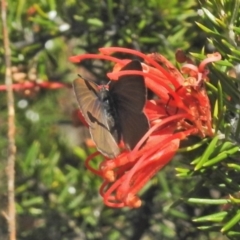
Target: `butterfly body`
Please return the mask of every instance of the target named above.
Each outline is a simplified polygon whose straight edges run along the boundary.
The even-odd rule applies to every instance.
[[[94,83],[81,78],[74,81],[73,85],[75,94],[79,104],[82,113],[89,126],[90,131],[92,138],[95,143],[98,150],[106,156],[110,158],[116,157],[120,152],[118,145],[122,139],[127,149],[133,149],[137,143],[143,136],[149,128],[148,120],[143,110],[146,100],[146,89],[143,77],[138,75],[128,75],[120,77],[118,81],[111,81],[107,86],[103,85],[100,86]],[[141,64],[137,61],[132,61],[121,70],[142,70]]]
[[[115,100],[114,101],[114,96],[111,95],[108,88],[106,86],[102,85],[99,92],[99,99],[102,103],[104,114],[106,117],[108,128],[108,129],[112,134],[116,142],[120,142],[121,136],[121,129],[119,121],[119,117],[118,112],[116,106],[117,104]]]

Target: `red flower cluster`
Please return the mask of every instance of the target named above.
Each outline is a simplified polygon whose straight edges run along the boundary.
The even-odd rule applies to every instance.
[[[116,47],[100,48],[101,54],[86,54],[70,57],[71,62],[79,62],[85,59],[104,59],[114,62],[115,66],[112,72],[106,75],[112,80],[116,80],[123,75],[134,75],[138,74],[144,76],[146,87],[153,91],[157,98],[152,100],[148,100],[145,107],[145,111],[150,123],[150,129],[131,152],[125,151],[114,159],[109,159],[105,157],[104,161],[100,164],[99,169],[93,169],[89,163],[99,153],[97,152],[87,158],[86,163],[87,168],[104,179],[100,192],[106,205],[113,207],[137,207],[141,206],[141,201],[137,194],[147,181],[170,161],[178,149],[180,141],[186,138],[190,135],[196,135],[202,138],[206,136],[213,136],[211,113],[210,105],[204,83],[207,79],[207,71],[205,67],[207,63],[221,60],[220,53],[215,53],[208,56],[198,67],[189,62],[182,67],[182,73],[179,72],[167,59],[161,55],[156,53],[146,55],[140,52],[129,49]],[[114,52],[118,52],[132,54],[143,59],[142,66],[143,72],[130,70],[126,71],[118,71],[131,60],[121,60],[109,55]],[[147,140],[146,144],[141,148],[139,147]]]
[[[12,84],[12,89],[16,91],[26,90],[27,89],[31,89],[35,87],[50,89],[58,89],[62,88],[69,87],[69,85],[58,82],[52,82],[44,81],[37,83],[39,82],[29,81],[25,81],[22,83],[16,83]],[[0,91],[6,91],[6,86],[4,85],[0,85]]]

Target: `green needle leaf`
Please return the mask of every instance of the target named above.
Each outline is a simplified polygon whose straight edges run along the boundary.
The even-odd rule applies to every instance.
[[[240,210],[238,210],[236,215],[221,229],[221,232],[225,233],[227,231],[232,228],[237,224],[239,224],[240,220]]]
[[[202,156],[200,160],[197,165],[196,164],[195,170],[199,170],[203,165],[209,158],[212,153],[214,150],[219,139],[218,140],[218,136],[215,136],[211,142]]]

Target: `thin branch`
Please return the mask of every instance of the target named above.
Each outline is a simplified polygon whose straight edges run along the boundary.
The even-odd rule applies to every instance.
[[[12,88],[11,67],[11,51],[9,41],[7,22],[7,4],[6,0],[1,0],[1,13],[2,21],[3,37],[4,53],[6,70],[5,71],[5,82],[7,90],[7,94],[8,116],[8,151],[7,164],[8,198],[8,219],[7,217],[9,236],[9,240],[16,240],[16,233],[15,200],[14,184],[15,182],[15,156],[16,152],[15,139],[15,116],[14,101],[14,97]]]

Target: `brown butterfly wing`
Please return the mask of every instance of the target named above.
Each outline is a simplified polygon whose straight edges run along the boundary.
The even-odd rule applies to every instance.
[[[73,84],[73,88],[81,111],[86,120],[89,125],[89,129],[93,140],[95,143],[98,150],[104,155],[110,158],[116,157],[120,152],[117,141],[111,133],[109,128],[109,124],[104,107],[103,103],[99,98],[99,93],[98,86],[92,82],[87,81],[81,78],[74,80]]]
[[[110,83],[109,90],[114,100],[114,103],[118,113],[124,143],[128,148],[133,149],[135,146],[148,130],[149,128],[149,123],[147,118],[143,111],[146,101],[147,95],[147,91],[143,77],[139,75],[125,75],[120,77],[118,81],[113,81]],[[139,61],[132,61],[121,70],[135,70],[142,71],[142,67]]]

